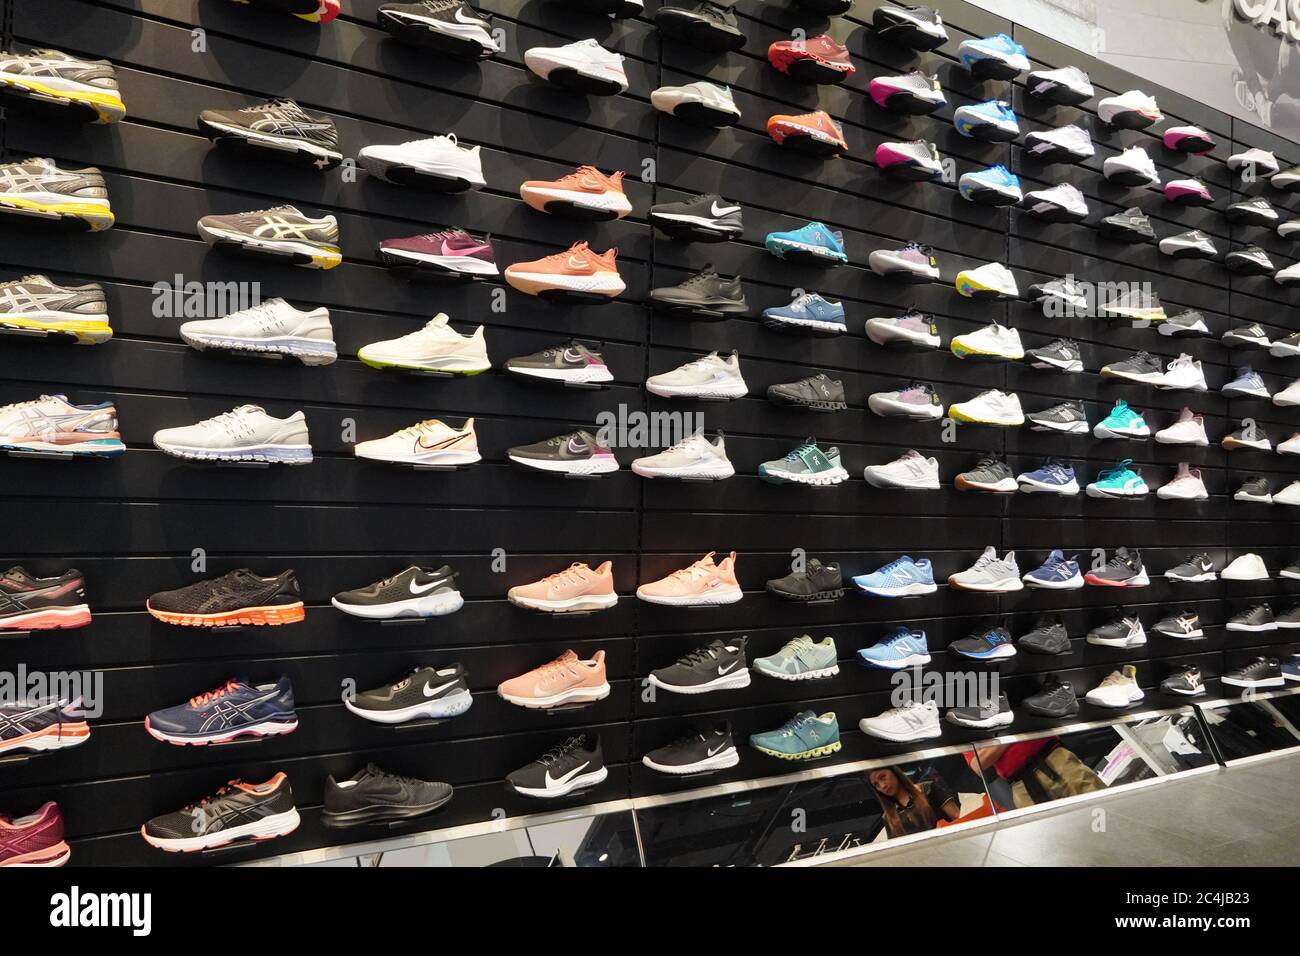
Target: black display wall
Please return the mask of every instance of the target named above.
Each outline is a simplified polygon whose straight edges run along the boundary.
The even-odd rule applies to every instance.
[[[1221,625],[1247,599],[1292,600],[1286,580],[1173,588],[1159,574],[1196,548],[1221,561],[1256,550],[1274,572],[1297,556],[1289,509],[1233,503],[1231,493],[1247,472],[1289,481],[1289,460],[1272,454],[1163,447],[962,426],[946,444],[939,427],[874,417],[865,396],[913,377],[933,382],[947,403],[992,386],[1015,390],[1030,410],[1077,396],[1095,421],[1121,396],[1164,427],[1186,401],[1204,412],[1214,442],[1246,414],[1283,439],[1300,419],[1265,402],[1227,402],[1214,391],[1231,376],[1232,355],[1213,339],[1192,340],[1213,390],[1193,398],[1101,380],[1096,369],[1141,347],[1171,358],[1183,345],[1146,330],[1089,319],[1048,319],[1030,305],[977,303],[954,293],[957,270],[995,260],[1009,264],[1022,288],[1051,277],[1152,282],[1170,312],[1200,308],[1217,336],[1237,320],[1259,321],[1276,337],[1299,327],[1291,294],[1271,282],[1101,239],[1090,223],[1127,205],[1142,204],[1162,236],[1195,226],[1226,246],[1259,241],[1281,267],[1297,256],[1272,230],[1229,227],[1221,212],[1242,188],[1222,159],[1251,145],[1275,150],[1285,165],[1300,160],[1300,148],[960,2],[940,2],[951,41],[921,56],[879,42],[869,27],[874,0],[829,23],[790,3],[737,2],[747,49],[717,57],[659,39],[649,18],[614,21],[543,0],[484,0],[508,35],[506,53],[472,66],[401,45],[374,26],[378,0],[346,0],[340,19],[320,27],[219,0],[5,0],[6,43],[110,58],[117,66],[129,116],[109,128],[6,114],[2,134],[6,159],[38,155],[105,170],[118,225],[106,234],[77,235],[0,221],[0,258],[6,278],[30,271],[105,285],[116,335],[91,349],[7,339],[0,346],[0,403],[63,390],[75,401],[115,400],[128,453],[114,462],[3,461],[3,560],[47,573],[72,564],[85,572],[95,621],[88,628],[0,642],[0,668],[102,670],[105,712],[83,747],[0,768],[0,809],[12,815],[54,797],[63,807],[77,864],[221,863],[374,837],[375,831],[329,832],[318,822],[323,780],[366,763],[455,784],[455,800],[415,830],[701,785],[651,774],[639,757],[685,730],[694,714],[729,715],[741,740],[806,706],[838,713],[847,761],[891,752],[855,725],[889,706],[889,674],[858,668],[852,657],[900,619],[928,630],[936,669],[954,666],[942,649],[988,615],[1003,615],[1018,635],[1040,610],[1062,610],[1075,640],[1069,659],[1014,658],[1002,666],[1013,702],[1057,668],[1083,693],[1121,662],[1135,662],[1150,705],[1171,662],[1193,661],[1211,678],[1259,653],[1298,649],[1286,636],[1228,634]],[[762,583],[787,571],[793,549],[842,562],[847,575],[872,570],[902,552],[932,557],[938,578],[968,566],[986,544],[1017,550],[1026,571],[1050,551],[1140,546],[1154,583],[1122,595],[1150,626],[1165,609],[1196,608],[1208,638],[1186,645],[1153,634],[1146,647],[1124,653],[1083,643],[1117,598],[1108,589],[987,596],[950,590],[906,603],[858,596],[811,609],[771,599]],[[334,117],[347,157],[364,146],[451,131],[483,149],[486,190],[449,198],[215,151],[194,125],[199,110],[237,106],[279,94]],[[644,481],[627,471],[580,483],[520,471],[505,464],[506,447],[555,435],[617,408],[701,411],[706,429],[724,428],[738,476],[720,484]],[[490,232],[501,264],[547,255],[580,238],[618,247],[627,293],[606,307],[557,308],[494,285],[409,285],[378,266],[375,242],[433,225]],[[224,361],[185,348],[174,318],[155,316],[151,286],[180,274],[188,281],[260,281],[262,294],[330,308],[341,360],[325,368]],[[617,381],[605,391],[545,389],[495,373],[457,381],[391,378],[355,361],[358,346],[407,332],[440,310],[462,329],[484,322],[494,364],[576,335],[601,341]],[[293,835],[254,849],[179,857],[150,849],[136,832],[146,818],[196,800],[233,776],[261,780],[280,768],[290,775],[304,823]],[[149,738],[141,718],[239,674],[261,677],[291,676],[302,722],[291,736],[224,748],[176,748]],[[1186,457],[1202,469],[1212,497],[1203,503],[982,495],[952,491],[951,477],[992,448],[1020,471],[1058,454],[1090,480],[1117,458],[1133,456],[1154,488]],[[748,689],[695,697],[643,696],[643,676],[712,637],[747,635],[755,657],[803,632],[836,638],[843,669],[833,680],[785,684],[756,676]],[[316,459],[308,468],[249,470],[190,467],[152,448],[154,430],[199,419],[248,401],[307,413]],[[974,83],[954,58],[962,39],[1006,31],[1026,45],[1035,65],[1084,67],[1102,95],[1138,87],[1156,95],[1168,119],[1150,132],[1113,131],[1097,121],[1095,99],[1074,110],[1029,102],[1020,83]],[[1089,226],[1044,225],[1020,212],[970,205],[951,184],[905,185],[882,176],[870,160],[879,141],[932,138],[960,172],[1004,161],[1032,188],[1068,179],[1089,197]],[[309,607],[304,624],[226,633],[166,627],[142,610],[150,593],[239,567],[298,570]],[[864,338],[863,320],[912,305],[935,312],[947,338],[999,318],[1019,328],[1028,348],[1065,333],[1081,341],[1089,373],[1065,378],[1019,365],[962,363],[949,354],[888,352]],[[195,234],[198,217],[286,203],[339,216],[345,265],[324,273],[215,254]],[[476,704],[465,716],[429,729],[394,730],[354,718],[339,702],[344,680],[375,687],[417,663],[457,660],[470,669]],[[421,626],[382,627],[336,613],[328,598],[407,565],[446,559],[460,571],[465,609]],[[431,416],[476,416],[485,462],[461,473],[416,473],[358,463],[344,439],[348,419],[363,440]],[[517,709],[495,696],[496,684],[565,650],[606,649],[613,694],[588,710],[550,715]],[[1036,165],[1015,145],[982,144],[955,134],[952,109],[1001,94],[1011,97],[1025,132],[1078,121],[1092,130],[1098,154],[1080,167]],[[509,794],[500,780],[577,727],[600,732],[612,774],[599,788],[554,804]],[[581,162],[628,171],[629,219],[596,226],[540,215],[517,199],[521,180],[557,178]],[[522,67],[522,50],[592,36],[627,57],[628,94],[592,99],[548,88]],[[620,604],[591,617],[549,619],[508,605],[505,590],[580,560],[614,560]],[[737,550],[745,600],[724,610],[684,610],[639,604],[633,589],[713,550]],[[709,262],[745,277],[752,315],[720,323],[689,323],[649,313],[645,294]],[[711,349],[738,349],[751,397],[721,406],[646,400],[643,379]],[[651,234],[648,206],[711,189],[745,205],[745,239],[723,246],[682,245]],[[772,70],[764,50],[797,27],[848,42],[858,71],[843,87],[806,87]],[[1211,209],[1189,209],[1103,180],[1101,162],[1132,143],[1148,146],[1164,177],[1201,175],[1217,198]],[[691,128],[650,108],[650,89],[703,77],[732,85],[745,118],[728,131]],[[764,485],[754,472],[810,433],[841,448],[853,481],[824,490]],[[754,317],[798,286],[844,299],[849,335],[802,340],[768,330]],[[844,122],[850,155],[824,163],[781,150],[764,133],[767,116],[822,107]],[[762,249],[764,234],[815,218],[844,229],[850,265],[826,271],[776,260]],[[939,73],[950,103],[931,118],[896,117],[867,96],[869,78],[917,65]],[[870,489],[860,472],[912,446],[939,458],[944,491],[910,496]],[[850,410],[825,417],[769,405],[765,387],[821,370],[844,379]],[[870,251],[917,239],[937,247],[944,281],[923,287],[893,285],[865,267]],[[1211,156],[1190,158],[1162,148],[1159,131],[1184,121],[1208,128],[1219,143]],[[742,746],[742,763],[708,784],[791,769]],[[1284,360],[1250,354],[1274,390],[1299,373]],[[193,549],[204,549],[207,572],[192,571]],[[1296,203],[1258,184],[1280,208]],[[1042,726],[1021,714],[1011,731]],[[945,742],[971,738],[945,724]],[[639,180],[651,158],[657,185]]]

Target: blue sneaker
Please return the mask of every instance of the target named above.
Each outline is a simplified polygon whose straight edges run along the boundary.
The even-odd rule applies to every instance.
[[[1015,656],[1016,650],[1011,634],[1002,626],[981,628],[974,631],[967,637],[958,640],[949,645],[949,650],[968,658],[979,660],[999,660]]]
[[[778,257],[798,261],[837,264],[847,262],[842,233],[831,229],[819,222],[811,222],[797,230],[772,232],[766,238],[765,243],[767,250]]]
[[[1281,668],[1282,674],[1285,680],[1297,681],[1300,682],[1300,654],[1296,654],[1281,663]]]
[[[908,556],[902,556],[874,572],[854,577],[853,581],[864,592],[878,596],[897,597],[935,593],[937,589],[930,560],[925,558],[915,561]]]
[[[273,683],[254,685],[241,678],[230,679],[220,688],[191,698],[187,703],[153,712],[145,720],[146,730],[156,739],[179,745],[196,745],[224,743],[246,735],[258,737],[292,733],[298,725],[291,682],[287,676]]]
[[[859,649],[856,654],[861,664],[870,667],[891,670],[896,670],[930,663],[931,658],[929,653],[926,633],[922,630],[913,630],[905,626],[898,625],[874,646]]]
[[[1020,131],[1014,112],[1005,101],[992,100],[981,103],[959,107],[954,113],[954,126],[961,135],[987,141],[1006,142],[1014,139],[1019,135]]]
[[[794,716],[778,729],[752,734],[749,739],[750,745],[761,752],[771,756],[789,760],[807,760],[830,755],[841,749],[838,722],[833,712],[817,716],[812,710],[806,710]]]
[[[1065,558],[1062,551],[1058,549],[1052,551],[1041,566],[1023,575],[1023,581],[1030,587],[1052,589],[1076,589],[1084,587],[1084,580],[1076,557]]]
[[[1000,164],[981,170],[964,173],[959,180],[959,191],[962,197],[972,202],[997,206],[1016,204],[1024,200],[1019,178]]]
[[[1125,400],[1121,399],[1116,401],[1107,417],[1096,425],[1093,430],[1094,436],[1099,439],[1112,438],[1145,438],[1151,436],[1151,431],[1141,414],[1132,409]]]
[[[1267,399],[1271,396],[1261,376],[1248,365],[1235,368],[1234,379],[1223,386],[1221,392],[1225,397],[1250,397]]]
[[[846,314],[842,303],[828,300],[816,293],[802,293],[785,306],[768,307],[763,313],[764,324],[770,328],[783,329],[794,329],[816,334],[837,335],[846,331]]]
[[[995,79],[1010,80],[1031,67],[1025,48],[1003,33],[986,38],[972,38],[964,41],[959,45],[958,54],[963,66],[978,80]]]
[[[1124,459],[1112,468],[1102,470],[1099,474],[1097,480],[1087,485],[1086,490],[1087,496],[1097,498],[1141,497],[1148,494],[1149,488],[1141,474],[1132,468],[1132,459]]]
[[[1016,479],[1021,493],[1046,493],[1070,496],[1077,495],[1080,491],[1075,470],[1070,466],[1061,463],[1049,457],[1039,468],[1018,475]]]

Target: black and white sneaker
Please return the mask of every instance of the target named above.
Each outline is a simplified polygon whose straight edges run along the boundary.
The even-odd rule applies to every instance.
[[[337,130],[333,121],[326,116],[309,114],[290,98],[277,98],[264,103],[233,110],[203,110],[198,117],[199,130],[219,145],[236,145],[242,147],[254,147],[303,161],[322,169],[336,166],[342,162]]]
[[[1253,688],[1280,687],[1285,685],[1285,679],[1282,673],[1280,662],[1275,658],[1257,657],[1248,664],[1224,674],[1221,679],[1222,684],[1236,687]]]
[[[743,232],[742,206],[723,200],[719,195],[710,193],[686,201],[657,204],[651,207],[649,215],[650,222],[671,238],[699,242],[724,242],[740,236]]]
[[[1007,494],[1015,493],[1019,487],[1013,469],[995,453],[990,453],[981,457],[973,467],[967,471],[957,474],[954,478],[954,486],[957,490]]]
[[[948,36],[939,13],[925,6],[905,7],[886,4],[876,9],[873,14],[873,28],[880,39],[919,51],[933,50],[947,42]]]
[[[1158,384],[1164,380],[1164,363],[1158,358],[1143,350],[1125,359],[1103,366],[1099,374],[1104,377],[1111,377],[1146,384]]]
[[[1026,291],[1026,298],[1032,302],[1043,304],[1045,314],[1059,317],[1063,311],[1067,315],[1075,314],[1072,310],[1086,314],[1090,306],[1087,289],[1076,281],[1068,277],[1030,285]]]
[[[1199,583],[1218,579],[1214,563],[1208,555],[1204,553],[1189,555],[1186,560],[1165,572],[1166,580],[1190,583]]]
[[[455,612],[463,606],[463,597],[456,588],[456,574],[449,565],[444,565],[434,570],[412,565],[392,576],[364,587],[339,593],[330,600],[333,606],[350,615],[371,619],[419,618],[440,616]]]
[[[832,379],[824,373],[817,374],[791,383],[780,383],[769,386],[767,393],[768,400],[778,405],[825,412],[841,411],[847,409],[842,381]]]
[[[1054,431],[1069,434],[1087,434],[1089,430],[1086,412],[1080,402],[1068,401],[1053,406],[1042,411],[1028,413],[1025,417],[1033,431]]]
[[[1258,475],[1253,475],[1246,478],[1233,496],[1236,501],[1272,504],[1272,496],[1268,479]]]
[[[667,745],[651,751],[641,758],[646,767],[661,773],[676,775],[685,775],[714,771],[736,766],[739,762],[739,754],[734,744],[731,724],[724,720],[713,725],[702,725]]]
[[[1155,232],[1148,217],[1137,207],[1131,207],[1121,212],[1105,217],[1098,222],[1098,230],[1108,238],[1135,244],[1151,242],[1155,239]]]
[[[579,430],[529,445],[510,447],[506,454],[510,461],[525,467],[548,472],[583,476],[605,474],[619,470],[619,464],[611,449],[606,446],[589,430]]]
[[[1226,625],[1226,630],[1256,633],[1273,631],[1277,629],[1276,620],[1270,606],[1266,603],[1252,606],[1230,618]]]
[[[335,828],[382,822],[412,819],[431,813],[448,803],[453,798],[453,789],[448,783],[427,781],[385,772],[372,763],[349,778],[337,782],[332,774],[326,779],[324,787],[322,822],[327,826]]]
[[[1194,640],[1204,638],[1204,633],[1197,613],[1189,608],[1161,619],[1153,628],[1155,632],[1167,637]]]
[[[1023,700],[1020,704],[1024,710],[1036,716],[1051,718],[1060,718],[1078,715],[1080,708],[1072,684],[1053,673],[1048,673],[1045,678],[1043,686],[1039,691]]]
[[[948,721],[959,726],[973,728],[992,728],[1010,725],[1015,719],[1007,694],[1001,693],[996,700],[983,700],[971,706],[949,708],[944,715]]]
[[[1209,236],[1200,230],[1191,230],[1161,239],[1158,247],[1162,253],[1176,259],[1214,259],[1218,254],[1218,250]]]
[[[1300,332],[1294,332],[1273,342],[1269,349],[1270,354],[1279,358],[1287,358],[1300,356]]]
[[[1227,348],[1232,349],[1243,348],[1270,349],[1271,344],[1265,329],[1257,323],[1250,323],[1229,329],[1222,337],[1220,342]]]
[[[1068,66],[1056,69],[1030,71],[1025,80],[1026,93],[1051,104],[1073,106],[1083,103],[1094,95],[1094,88],[1087,73],[1078,67]]]
[[[1143,646],[1148,642],[1141,620],[1135,614],[1131,614],[1122,608],[1117,608],[1116,618],[1089,631],[1086,637],[1087,644],[1112,647],[1127,648]]]
[[[1276,626],[1280,629],[1292,630],[1300,628],[1300,603],[1277,613],[1275,620]]]
[[[583,734],[569,738],[525,766],[510,773],[505,780],[508,787],[519,795],[538,798],[555,798],[602,783],[608,776],[599,737],[594,734]]]
[[[464,713],[472,706],[473,700],[468,687],[468,672],[457,662],[444,668],[417,667],[407,676],[392,684],[365,691],[343,700],[347,709],[361,717],[377,723],[396,724],[418,719],[447,719]]]
[[[1095,151],[1090,135],[1079,126],[1070,125],[1053,129],[1031,132],[1024,138],[1024,148],[1029,155],[1040,162],[1049,164],[1061,162],[1078,163],[1093,156]]]
[[[1163,335],[1171,337],[1182,337],[1209,336],[1209,331],[1202,313],[1197,310],[1187,310],[1176,315],[1169,317],[1158,325],[1158,331]]]
[[[1264,276],[1274,274],[1277,270],[1276,266],[1262,247],[1252,244],[1230,252],[1225,256],[1224,265],[1230,270],[1238,274],[1248,276]]]
[[[765,587],[768,592],[787,600],[807,602],[839,599],[845,594],[841,568],[838,562],[823,564],[817,557],[807,560],[804,571],[795,571],[781,578],[769,580]]]
[[[739,276],[728,277],[718,274],[711,265],[706,265],[704,269],[675,286],[652,289],[649,297],[653,306],[661,310],[689,318],[708,320],[723,320],[730,314],[741,314],[749,310]]]
[[[702,0],[695,7],[662,6],[655,12],[654,19],[659,31],[666,35],[703,50],[721,52],[739,50],[745,45],[745,37],[738,25],[736,15],[728,4],[716,3],[711,0]]]
[[[1063,338],[1054,340],[1048,344],[1038,348],[1027,350],[1026,355],[1031,361],[1032,367],[1042,369],[1052,369],[1065,373],[1081,373],[1083,369],[1081,350],[1075,341]]]
[[[464,0],[422,0],[414,3],[385,3],[378,8],[377,17],[379,25],[393,36],[408,43],[429,47],[459,59],[476,60],[488,57],[500,51],[500,47],[492,32],[492,18],[478,13]]]
[[[533,354],[511,358],[504,363],[506,371],[522,377],[575,385],[604,383],[613,381],[613,376],[597,347],[575,339],[565,343],[549,347]]]
[[[1071,650],[1070,638],[1060,615],[1041,615],[1033,629],[1020,637],[1017,643],[1018,649],[1033,654],[1058,656],[1069,654]]]
[[[263,783],[255,784],[234,780],[209,797],[174,812],[150,819],[141,829],[141,835],[150,845],[171,852],[193,852],[245,841],[266,840],[293,832],[300,824],[289,780],[282,771]]]
[[[1202,696],[1207,692],[1199,668],[1191,665],[1182,665],[1176,667],[1174,671],[1162,681],[1160,688],[1161,692],[1166,694],[1191,697]]]
[[[1225,210],[1224,215],[1232,222],[1236,224],[1267,227],[1273,227],[1280,218],[1279,214],[1264,198],[1255,198],[1231,204]]]
[[[730,643],[716,640],[685,655],[672,665],[652,671],[649,677],[650,684],[671,692],[685,694],[698,694],[717,690],[740,689],[750,685],[750,674],[745,657],[746,639],[740,638]]]

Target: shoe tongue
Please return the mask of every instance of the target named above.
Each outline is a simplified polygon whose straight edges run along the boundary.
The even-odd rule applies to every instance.
[[[987,559],[994,560],[997,558],[997,549],[993,546],[987,546],[980,557]]]
[[[445,313],[438,313],[425,324],[424,329],[439,329],[447,326],[449,321],[449,316]]]
[[[571,649],[567,649],[564,653],[560,655],[559,660],[567,663],[577,661],[578,658],[575,652]]]
[[[821,561],[817,558],[812,558],[807,563],[806,570],[809,572],[820,570],[823,566]]]
[[[816,718],[815,712],[811,710],[805,710],[796,715],[798,720],[811,720]]]

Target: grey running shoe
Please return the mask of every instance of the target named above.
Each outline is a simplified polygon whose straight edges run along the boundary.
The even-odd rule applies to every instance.
[[[236,144],[240,146],[257,148],[269,154],[307,162],[321,170],[339,165],[342,160],[337,129],[330,117],[308,113],[292,99],[276,98],[267,102],[230,110],[204,110],[198,116],[199,131],[218,144]]]
[[[937,459],[925,457],[913,449],[905,452],[893,461],[879,465],[870,465],[865,467],[863,476],[865,481],[877,488],[912,490],[938,490],[940,485]]]
[[[1131,207],[1123,211],[1103,218],[1098,225],[1100,232],[1109,238],[1136,244],[1150,242],[1155,239],[1155,233],[1148,217],[1137,207]]]
[[[794,571],[784,577],[770,580],[766,583],[766,590],[779,597],[796,601],[814,601],[835,600],[843,596],[844,588],[840,566],[836,561],[825,565],[817,558],[807,560],[804,571]]]
[[[1162,335],[1174,337],[1208,336],[1209,332],[1202,313],[1196,310],[1187,310],[1176,315],[1169,317],[1157,327]]]
[[[832,677],[839,673],[837,649],[833,639],[828,637],[817,643],[806,634],[791,640],[773,655],[755,659],[752,666],[754,671],[777,679],[793,681]]]
[[[69,335],[79,344],[97,344],[108,341],[112,336],[103,289],[95,283],[79,286],[60,286],[44,275],[34,274],[0,284],[0,330],[27,335]]]
[[[931,314],[912,309],[902,315],[891,317],[875,317],[868,320],[865,324],[866,335],[878,345],[891,345],[897,343],[904,343],[925,348],[939,348],[941,341],[936,321]]]
[[[1127,648],[1145,645],[1147,640],[1143,625],[1138,617],[1122,608],[1117,608],[1115,618],[1090,630],[1086,637],[1087,643],[1094,645]]]
[[[66,105],[92,110],[98,123],[109,123],[122,119],[126,112],[120,93],[114,68],[108,60],[85,60],[54,49],[35,49],[26,53],[0,52],[0,88],[10,94],[29,98],[33,101]]]
[[[613,377],[602,355],[596,348],[575,339],[532,354],[509,359],[505,364],[506,371],[525,377],[576,384],[602,383],[612,381]]]
[[[769,401],[779,405],[799,407],[815,411],[838,411],[847,409],[842,381],[832,379],[823,372],[795,382],[770,385],[766,393]]]
[[[757,470],[760,479],[779,484],[800,484],[812,486],[823,486],[841,483],[848,480],[848,473],[842,466],[838,448],[830,447],[823,451],[817,445],[815,439],[810,438],[780,459],[762,463]]]
[[[634,460],[631,466],[633,472],[645,478],[665,477],[672,478],[721,480],[735,475],[734,467],[727,456],[724,435],[719,430],[716,440],[710,440],[702,432],[690,435],[661,452]]]
[[[903,417],[920,420],[934,420],[943,417],[943,405],[933,387],[926,383],[913,382],[896,391],[872,393],[868,399],[868,406],[872,412],[883,417]]]
[[[1274,341],[1269,350],[1271,355],[1281,358],[1300,356],[1300,332],[1294,332],[1282,338]]]
[[[209,243],[255,254],[288,257],[293,264],[311,268],[328,269],[338,266],[342,261],[337,220],[331,214],[317,219],[306,216],[295,207],[286,205],[263,210],[223,215],[211,215],[200,218],[197,225],[200,236]]]
[[[1271,275],[1276,272],[1277,268],[1263,248],[1253,244],[1230,252],[1225,256],[1224,264],[1228,269],[1241,275],[1254,276]]]
[[[1020,637],[1017,644],[1020,650],[1033,654],[1048,655],[1064,655],[1070,653],[1071,645],[1067,630],[1060,615],[1041,615],[1033,629]]]
[[[1081,351],[1077,343],[1070,339],[1055,339],[1045,346],[1029,350],[1025,353],[1030,359],[1033,367],[1043,369],[1053,369],[1066,373],[1078,373],[1083,371],[1083,365]]]
[[[1234,500],[1248,502],[1254,502],[1268,504],[1272,504],[1272,496],[1268,479],[1258,475],[1247,476],[1234,495]]]
[[[613,472],[619,470],[619,464],[612,451],[591,432],[583,428],[571,433],[558,436],[533,444],[508,448],[507,455],[509,460],[523,466],[538,470],[571,475],[595,475]]]
[[[33,158],[0,165],[0,211],[45,219],[70,219],[82,224],[93,232],[109,229],[115,222],[108,196],[105,180],[97,168],[61,169],[52,159]]]
[[[1068,401],[1053,406],[1042,411],[1030,413],[1026,416],[1032,430],[1039,431],[1055,431],[1070,434],[1087,434],[1090,430],[1084,407],[1078,402]]]
[[[1270,349],[1271,345],[1268,335],[1264,328],[1257,323],[1249,323],[1232,328],[1222,336],[1221,343],[1228,349],[1246,348]]]
[[[965,570],[949,576],[948,583],[952,586],[960,589],[987,592],[1005,592],[1022,590],[1024,585],[1014,551],[1010,551],[1000,559],[994,546],[988,546],[971,567]]]
[[[944,716],[948,721],[959,726],[974,728],[990,728],[1010,725],[1015,719],[1007,694],[1001,693],[996,700],[991,699],[983,700],[971,706],[949,708]]]
[[[1158,295],[1142,289],[1130,289],[1122,292],[1101,305],[1102,314],[1110,317],[1136,321],[1159,322],[1164,320],[1166,316]]]
[[[1216,579],[1217,575],[1213,561],[1206,553],[1188,555],[1185,561],[1165,572],[1167,580],[1192,583],[1197,583]]]
[[[1177,259],[1214,259],[1218,254],[1218,250],[1209,236],[1200,230],[1191,230],[1161,239],[1158,246],[1162,253]]]
[[[652,289],[649,298],[655,307],[669,312],[702,319],[715,320],[723,319],[729,314],[738,314],[746,312],[748,308],[739,276],[728,277],[718,274],[711,265],[706,265],[704,269],[674,286]]]
[[[987,454],[981,458],[973,468],[954,477],[954,487],[961,491],[969,490],[998,493],[1014,493],[1019,489],[1014,473],[1010,467],[995,454]]]
[[[1280,218],[1279,213],[1263,198],[1256,198],[1230,204],[1224,211],[1224,215],[1230,222],[1263,227],[1271,227],[1277,224]]]
[[[1164,381],[1164,366],[1161,360],[1145,351],[1140,351],[1129,358],[1103,366],[1100,371],[1101,376],[1112,377],[1147,384],[1158,384]]]

